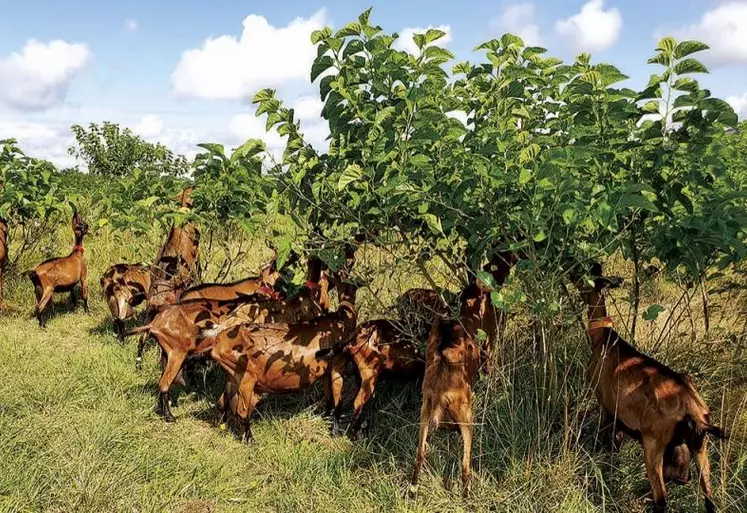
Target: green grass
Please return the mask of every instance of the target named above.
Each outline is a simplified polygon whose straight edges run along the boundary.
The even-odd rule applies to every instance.
[[[64,296],[56,296],[55,312],[44,331],[32,317],[33,293],[27,279],[11,275],[6,286],[9,309],[0,318],[0,511],[138,511],[218,512],[222,511],[645,511],[648,489],[639,446],[629,440],[610,468],[607,456],[594,450],[597,416],[596,404],[584,385],[583,366],[589,352],[577,327],[545,325],[545,342],[539,342],[520,314],[512,320],[495,378],[481,380],[477,388],[473,494],[467,502],[460,498],[459,463],[462,442],[456,434],[439,433],[431,438],[431,450],[417,501],[406,497],[416,444],[420,397],[416,385],[384,384],[369,409],[369,438],[362,442],[329,437],[327,421],[320,417],[322,390],[270,398],[260,406],[254,426],[255,444],[246,447],[218,426],[211,406],[220,386],[218,370],[202,368],[197,383],[178,394],[177,424],[167,425],[153,413],[155,385],[159,375],[156,350],[148,351],[143,373],[135,372],[133,338],[123,346],[116,341],[97,281],[107,264],[135,256],[127,252],[129,242],[103,234],[87,243],[90,269],[91,313],[70,312]],[[689,337],[690,322],[682,320],[658,348],[648,343],[655,332],[648,324],[639,331],[640,344],[674,367],[691,373],[719,423],[731,432],[731,439],[711,448],[715,500],[723,511],[747,511],[747,357],[737,321],[745,299],[737,297],[715,306],[712,335]],[[672,511],[702,511],[702,500],[695,482],[685,487],[669,486]],[[360,298],[366,315],[373,315],[383,285],[394,284],[383,302],[413,282],[393,283],[391,276],[378,279]],[[670,283],[647,285],[645,305],[654,299],[671,308],[678,298]],[[234,274],[245,273],[262,259],[261,255]],[[65,236],[57,252],[68,250]]]

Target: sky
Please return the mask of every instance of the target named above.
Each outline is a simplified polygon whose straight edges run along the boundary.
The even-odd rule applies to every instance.
[[[0,0],[0,139],[14,136],[27,154],[45,158],[63,167],[77,164],[66,150],[73,142],[69,126],[109,120],[130,128],[148,141],[161,142],[176,152],[193,158],[199,142],[220,142],[232,149],[250,138],[263,138],[271,151],[279,152],[284,143],[277,134],[265,134],[264,121],[256,117],[250,100],[255,91],[269,86],[277,89],[280,97],[295,108],[309,141],[323,149],[328,131],[321,112],[317,86],[309,82],[309,70],[316,53],[310,42],[311,31],[326,26],[340,28],[368,7],[373,7],[372,20],[386,31],[399,33],[398,48],[414,52],[412,34],[435,26],[448,33],[442,42],[461,60],[478,60],[473,47],[508,31],[522,36],[527,44],[545,46],[551,54],[568,61],[581,52],[590,52],[595,60],[613,63],[630,77],[628,85],[642,88],[656,69],[646,63],[661,36],[705,41],[712,48],[699,56],[712,73],[698,78],[713,94],[730,102],[743,120],[747,118],[747,0],[541,0],[529,1],[467,0],[438,2],[421,0],[313,0],[251,1],[139,0],[121,1],[65,0]]]

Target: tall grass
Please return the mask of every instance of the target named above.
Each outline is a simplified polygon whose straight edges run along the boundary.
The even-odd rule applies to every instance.
[[[211,405],[220,387],[220,371],[203,367],[196,382],[178,393],[177,424],[166,425],[153,412],[159,368],[155,351],[150,351],[142,374],[135,372],[133,342],[118,344],[97,281],[108,264],[156,254],[158,236],[139,241],[102,231],[86,241],[92,314],[69,310],[66,297],[56,296],[53,315],[46,330],[39,329],[32,314],[34,300],[30,282],[17,272],[44,258],[70,250],[69,228],[64,224],[40,254],[24,256],[6,282],[7,307],[0,320],[0,511],[169,511],[186,512],[251,511],[645,511],[649,491],[639,446],[629,440],[614,458],[596,449],[599,410],[583,378],[589,348],[568,304],[556,318],[538,323],[519,311],[510,320],[493,378],[482,378],[477,386],[474,493],[467,501],[460,499],[459,460],[461,441],[456,434],[435,434],[417,501],[405,498],[416,446],[419,399],[418,384],[383,383],[368,410],[368,437],[363,443],[329,437],[327,420],[320,417],[322,390],[270,398],[259,407],[254,446],[243,446],[230,432],[219,427]],[[678,370],[690,372],[714,414],[715,421],[731,433],[730,440],[711,446],[715,501],[725,511],[747,511],[747,356],[744,349],[744,297],[737,293],[711,294],[711,332],[703,332],[701,294],[689,293],[683,302],[681,288],[660,278],[644,283],[643,306],[656,302],[669,309],[655,321],[638,323],[637,345]],[[422,285],[405,263],[368,248],[359,259],[374,279],[359,295],[363,317],[384,315],[393,298],[408,287]],[[703,510],[696,479],[687,487],[669,486],[672,510],[690,512]],[[252,244],[247,260],[235,263],[228,278],[249,274],[268,256],[265,245]],[[615,295],[612,313],[625,324],[631,313],[624,291]],[[624,262],[610,262],[609,273],[631,274]],[[216,273],[221,267],[220,254],[206,255]],[[346,388],[347,412],[355,387],[354,378]],[[433,273],[452,290],[456,287],[445,273]]]

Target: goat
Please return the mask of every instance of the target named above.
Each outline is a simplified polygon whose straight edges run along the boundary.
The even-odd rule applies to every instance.
[[[38,265],[27,273],[34,286],[37,303],[35,308],[36,316],[41,327],[46,327],[46,320],[43,315],[44,310],[51,299],[54,292],[70,292],[71,301],[74,307],[77,301],[75,294],[74,287],[80,283],[85,312],[89,312],[88,302],[87,267],[84,255],[83,239],[89,230],[89,226],[81,217],[75,205],[70,203],[73,210],[72,227],[75,237],[75,242],[72,252],[67,256],[50,259]]]
[[[339,270],[332,275],[340,299],[338,309],[309,321],[298,323],[280,323],[256,325],[245,324],[221,331],[213,338],[214,344],[211,354],[212,358],[224,368],[237,391],[236,400],[231,402],[231,408],[243,425],[243,442],[248,443],[252,440],[251,425],[251,414],[264,394],[299,391],[307,388],[323,377],[327,377],[334,386],[341,369],[334,369],[331,364],[337,348],[347,341],[355,329],[357,315],[355,304],[357,285],[343,280],[343,276]],[[347,248],[348,262],[353,260],[352,248]]]
[[[160,310],[148,324],[127,331],[126,336],[140,334],[142,338],[153,337],[162,350],[162,375],[159,381],[159,391],[156,410],[168,422],[174,422],[175,419],[170,409],[170,387],[175,382],[184,384],[181,373],[182,366],[187,358],[206,354],[212,347],[212,340],[199,336],[199,323],[207,321],[216,324],[244,301],[255,301],[266,295],[260,290],[256,294],[239,299],[226,301],[198,299],[166,306]]]
[[[188,222],[181,226],[172,225],[170,232],[164,244],[161,248],[155,260],[155,267],[162,272],[164,278],[179,280],[184,287],[188,286],[194,279],[198,262],[200,233],[193,222]],[[191,208],[193,204],[191,196],[194,188],[187,186],[179,196],[180,203],[183,208]]]
[[[240,297],[253,294],[261,287],[265,287],[271,289],[276,285],[281,276],[276,264],[277,256],[277,252],[273,249],[275,253],[271,261],[260,268],[260,275],[243,279],[230,283],[204,283],[199,285],[193,286],[181,293],[179,301],[183,301],[195,299],[208,299],[225,300],[236,299]],[[285,265],[287,266],[295,264],[298,258],[296,252],[291,252],[288,260]]]
[[[425,370],[422,387],[422,401],[418,448],[411,482],[412,492],[416,492],[420,473],[425,457],[427,437],[430,431],[440,428],[459,429],[463,442],[462,470],[463,496],[468,496],[470,487],[471,467],[472,421],[472,389],[480,368],[484,365],[484,354],[476,342],[479,329],[485,331],[490,305],[489,290],[473,277],[460,295],[461,306],[459,320],[443,320],[437,317],[430,331],[426,347]]]
[[[437,316],[446,315],[449,311],[448,305],[444,300],[441,293],[428,289],[414,288],[406,291],[395,303],[402,313],[399,321],[384,319],[371,320],[363,323],[357,327],[350,343],[345,345],[343,351],[354,362],[360,381],[360,387],[354,401],[354,410],[351,425],[352,438],[362,439],[363,408],[374,395],[376,386],[380,379],[390,376],[405,380],[413,380],[422,376],[424,368],[423,356],[416,342],[427,337],[429,327]],[[333,434],[339,430],[341,396],[332,393],[331,402],[327,410],[334,410]],[[339,382],[336,389],[341,391],[343,384]]]
[[[245,324],[286,323],[297,323],[312,320],[329,312],[329,299],[328,295],[329,281],[322,273],[323,264],[321,260],[311,257],[308,262],[308,269],[307,280],[300,292],[290,299],[276,299],[268,301],[250,302],[240,304],[217,325],[210,318],[196,323],[201,330],[199,338],[208,338],[217,336],[221,332]],[[234,400],[236,395],[236,390],[229,379],[223,392],[217,402],[217,410],[225,412],[230,402]]]
[[[7,241],[8,225],[6,220],[0,217],[0,312],[2,311],[3,305],[3,276],[7,255]]]
[[[716,510],[711,498],[710,467],[707,451],[707,435],[722,438],[726,436],[720,428],[711,424],[709,409],[695,389],[690,376],[678,373],[634,348],[613,329],[612,319],[607,316],[604,294],[607,289],[616,288],[622,284],[622,279],[617,277],[603,277],[601,264],[596,263],[591,266],[592,287],[577,277],[574,281],[587,308],[589,322],[588,335],[592,348],[592,354],[586,372],[589,381],[602,408],[602,422],[604,437],[608,436],[614,450],[618,448],[625,432],[642,443],[646,471],[653,492],[654,511],[661,512],[666,511],[667,497],[665,479],[672,479],[683,484],[689,480],[690,458],[694,456],[705,498],[705,507],[709,513]]]
[[[198,263],[200,233],[194,223],[189,222],[180,227],[173,224],[166,240],[160,249],[152,268],[151,288],[148,293],[144,317],[146,325],[151,322],[162,308],[177,303],[182,292],[193,283],[195,274],[199,274]],[[185,188],[179,196],[180,205],[184,208],[192,208],[192,193],[194,188],[190,186]],[[139,338],[136,360],[136,368],[140,371],[143,354],[148,337],[145,333]]]
[[[148,268],[141,264],[132,264],[120,263],[112,266],[103,274],[100,280],[101,287],[113,318],[117,335],[121,342],[124,342],[125,328],[125,320],[133,315],[133,308],[145,301],[151,284],[151,274]]]

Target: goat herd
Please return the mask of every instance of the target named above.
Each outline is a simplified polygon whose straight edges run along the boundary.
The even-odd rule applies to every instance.
[[[470,457],[473,426],[472,397],[474,384],[480,371],[490,374],[492,350],[505,325],[505,316],[491,305],[489,288],[474,276],[459,295],[460,312],[455,320],[448,316],[450,310],[441,293],[426,289],[409,289],[401,298],[403,319],[376,319],[357,325],[356,294],[358,283],[350,278],[356,247],[347,245],[345,263],[336,271],[328,270],[320,259],[309,257],[307,280],[297,296],[287,297],[275,288],[282,279],[273,259],[258,276],[227,284],[191,285],[198,254],[199,232],[192,223],[173,227],[153,266],[114,264],[100,279],[120,340],[139,333],[137,364],[139,369],[146,341],[153,338],[161,348],[162,375],[158,384],[157,412],[169,423],[175,420],[170,408],[169,390],[174,382],[184,384],[182,368],[187,359],[208,355],[227,372],[225,388],[217,403],[219,410],[234,413],[243,429],[243,441],[252,441],[250,416],[260,400],[268,394],[302,390],[324,378],[328,414],[332,414],[332,433],[340,434],[341,396],[345,366],[351,361],[361,380],[349,429],[354,439],[362,436],[363,408],[373,395],[378,381],[387,375],[415,379],[422,376],[422,402],[419,435],[411,492],[415,492],[426,451],[428,433],[441,427],[459,431],[463,441],[462,476],[464,496],[470,491]],[[588,338],[593,349],[586,376],[602,407],[603,440],[616,450],[626,433],[643,445],[646,472],[651,485],[655,512],[666,510],[666,482],[688,483],[691,459],[696,462],[707,511],[716,511],[712,500],[706,435],[725,437],[722,431],[711,423],[709,411],[687,375],[680,374],[636,350],[616,333],[605,309],[604,290],[620,286],[622,279],[603,276],[600,264],[591,265],[592,284],[579,275],[574,281],[588,310]],[[74,287],[80,283],[84,307],[88,311],[85,261],[83,239],[89,229],[73,205],[74,248],[69,256],[48,260],[27,273],[34,285],[37,302],[35,310],[40,326],[45,327],[44,310],[54,292],[70,292],[75,302]],[[484,268],[499,286],[505,281],[518,257],[508,254],[495,254]],[[125,320],[133,315],[133,307],[145,301],[145,325],[125,332]],[[336,288],[339,308],[330,312],[329,291]],[[189,209],[192,189],[186,188],[179,199]],[[425,356],[418,350],[418,341],[427,340]]]

